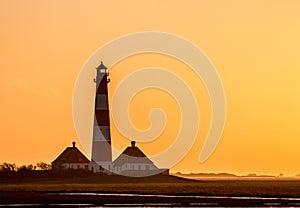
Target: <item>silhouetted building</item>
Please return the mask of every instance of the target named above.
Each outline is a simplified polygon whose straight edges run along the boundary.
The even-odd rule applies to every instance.
[[[156,167],[152,161],[136,146],[136,142],[132,141],[130,146],[125,149],[113,163],[113,168],[114,173],[119,174],[130,176],[146,176],[160,173],[161,172],[168,173],[168,170],[162,170]]]
[[[80,169],[91,170],[89,158],[88,160],[78,149],[75,145],[77,143],[73,142],[72,143],[72,147],[67,147],[52,163],[52,170],[59,171],[57,170],[76,169]]]
[[[97,68],[97,74],[94,80],[96,84],[95,106],[94,121],[92,144],[92,151],[91,162],[75,147],[75,142],[73,142],[73,147],[68,147],[52,164],[53,169],[57,170],[66,169],[85,169],[90,170],[93,172],[99,172],[107,174],[118,174],[130,176],[145,176],[157,174],[159,173],[168,174],[169,169],[159,169],[154,164],[136,145],[135,141],[131,141],[131,146],[126,148],[120,156],[112,163],[112,156],[109,115],[108,94],[108,90],[107,85],[109,81],[107,69],[102,62]]]
[[[112,155],[111,146],[110,127],[109,112],[107,83],[109,82],[107,68],[103,65],[103,61],[97,68],[97,72],[96,79],[93,80],[96,84],[95,108],[94,119],[93,137],[92,144],[92,160],[97,164],[93,164],[94,171],[99,171],[98,167],[100,166],[107,170],[111,170],[112,166]]]
[[[72,142],[73,146],[71,147],[67,147],[52,163],[52,170],[57,171],[61,171],[71,169],[82,169],[105,174],[116,174],[130,176],[136,176],[140,177],[158,174],[169,174],[169,169],[160,169],[136,146],[136,142],[132,141],[130,146],[125,149],[118,157],[118,158],[111,163],[111,170],[107,170],[93,160],[91,161],[82,154],[79,149],[75,146],[75,142]]]

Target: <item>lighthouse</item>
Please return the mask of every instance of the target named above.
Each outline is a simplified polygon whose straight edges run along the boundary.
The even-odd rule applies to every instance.
[[[94,81],[96,84],[95,107],[94,120],[93,134],[92,145],[92,161],[96,162],[100,167],[109,171],[112,169],[112,152],[111,147],[110,124],[109,114],[108,95],[108,90],[107,86],[109,81],[107,67],[106,68],[101,60],[101,64],[96,68],[97,72],[96,77]]]

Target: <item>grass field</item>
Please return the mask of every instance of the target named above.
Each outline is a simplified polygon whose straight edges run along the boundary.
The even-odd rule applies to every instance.
[[[0,183],[0,193],[9,192],[86,192],[109,193],[127,193],[150,194],[162,194],[185,195],[228,195],[232,196],[236,195],[243,196],[287,196],[300,197],[300,180],[234,180],[218,179],[220,180],[205,180],[205,179],[196,181],[183,179],[171,176],[163,176],[144,178],[133,178],[106,176],[101,176],[97,177],[77,178],[69,179],[27,180],[5,183]]]
[[[99,176],[95,177],[35,180],[31,179],[18,181],[3,181],[0,184],[0,204],[20,202],[23,203],[39,203],[52,202],[60,203],[64,202],[89,203],[93,203],[142,202],[154,202],[179,201],[180,203],[187,202],[202,202],[210,199],[183,198],[182,196],[222,196],[255,197],[281,197],[300,198],[300,180],[228,180],[224,179],[214,180],[200,180],[196,181],[179,178],[172,176],[161,176],[145,178],[131,178],[111,176]],[[121,196],[103,196],[100,194],[130,194],[153,195],[153,197],[133,196],[135,197]],[[176,198],[157,198],[156,195],[181,196]],[[89,195],[81,195],[78,193],[101,193],[97,196]],[[220,199],[218,203],[230,205],[233,203],[224,201],[224,199]],[[247,202],[250,207],[254,200]],[[61,193],[73,193],[69,195],[65,195]],[[258,202],[254,202],[253,206],[256,206]]]

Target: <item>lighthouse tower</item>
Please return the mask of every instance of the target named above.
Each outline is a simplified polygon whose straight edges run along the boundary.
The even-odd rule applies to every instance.
[[[97,74],[94,80],[96,84],[95,108],[94,119],[93,137],[92,146],[92,160],[100,166],[105,169],[109,171],[112,169],[112,152],[111,147],[110,126],[109,113],[108,96],[108,92],[107,85],[109,81],[107,69],[102,62],[97,68]]]

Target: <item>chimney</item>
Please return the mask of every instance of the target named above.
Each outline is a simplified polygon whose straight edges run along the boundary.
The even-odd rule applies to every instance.
[[[135,147],[136,142],[135,141],[131,141],[131,147]]]
[[[73,141],[72,144],[73,148],[75,148],[76,142]]]

